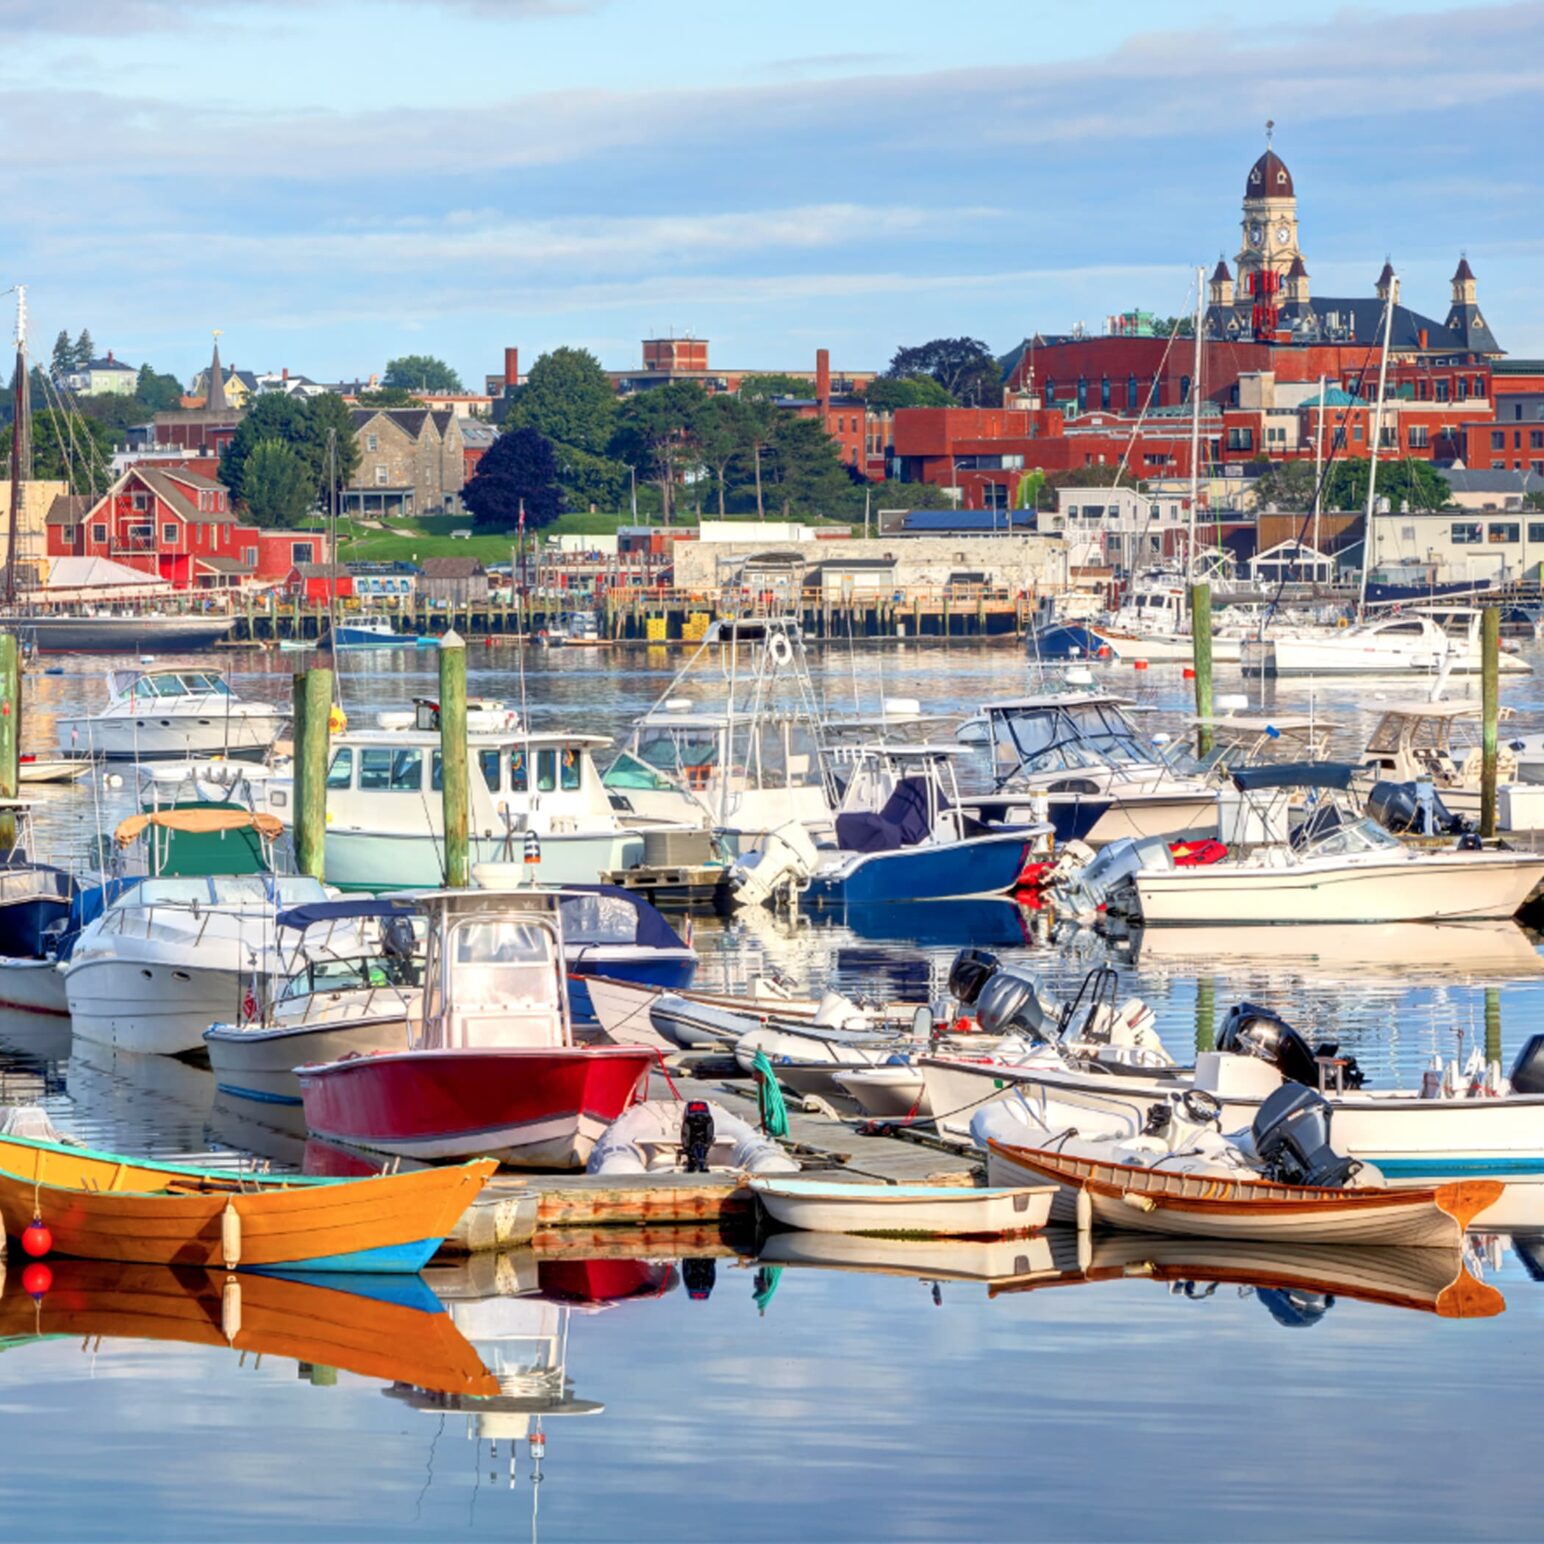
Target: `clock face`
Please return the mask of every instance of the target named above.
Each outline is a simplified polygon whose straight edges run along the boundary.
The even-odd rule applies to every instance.
[[[1279,227],[1276,233],[1276,239],[1278,244],[1283,246],[1287,245],[1290,239],[1290,233],[1289,228],[1284,225]]]
[[[1259,246],[1263,239],[1263,229],[1258,225],[1253,225],[1249,231],[1249,239],[1252,245]]]

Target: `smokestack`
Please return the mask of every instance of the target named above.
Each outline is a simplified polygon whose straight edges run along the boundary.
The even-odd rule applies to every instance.
[[[289,372],[288,367],[282,367],[281,377],[284,384],[287,384],[289,380]]]
[[[817,349],[816,360],[816,394],[817,404],[823,414],[830,408],[830,379],[829,352],[826,348]]]
[[[518,357],[518,349],[514,347],[506,347],[504,351],[504,383],[507,388],[517,387],[519,378]]]

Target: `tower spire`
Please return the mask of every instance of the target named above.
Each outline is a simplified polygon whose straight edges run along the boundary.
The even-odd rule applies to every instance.
[[[1275,125],[1273,119],[1267,119],[1265,125],[1265,131],[1268,149],[1272,146]]]
[[[221,334],[221,329],[213,329],[214,343],[205,404],[206,409],[225,410],[228,406],[225,394],[223,376],[218,345],[218,339]]]

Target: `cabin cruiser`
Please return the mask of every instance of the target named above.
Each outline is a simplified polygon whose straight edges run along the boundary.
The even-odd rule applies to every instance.
[[[285,710],[269,703],[245,701],[237,697],[219,671],[200,669],[114,670],[108,673],[109,705],[98,714],[57,718],[60,748],[115,759],[137,760],[213,756],[260,759],[269,752],[289,716]]]
[[[1026,807],[1051,821],[1058,844],[1079,840],[1095,848],[1119,839],[1211,832],[1216,824],[1215,789],[1203,778],[1178,774],[1126,713],[1131,702],[1096,690],[1073,689],[987,703],[983,706],[994,778],[993,793],[969,799],[974,814],[989,824],[1006,821]]]
[[[642,860],[643,836],[619,820],[595,767],[593,753],[611,743],[607,737],[576,732],[527,730],[502,703],[478,699],[467,703],[470,848],[473,864],[534,859],[532,879],[543,884],[590,883]],[[327,778],[326,881],[346,889],[377,890],[435,887],[443,882],[444,847],[438,704],[420,699],[412,710],[379,713],[373,729],[348,729],[334,736]],[[276,777],[265,783],[266,808],[290,827],[294,819],[292,779]],[[538,851],[527,853],[529,837]]]
[[[1483,612],[1473,608],[1433,608],[1423,606],[1338,629],[1292,632],[1245,640],[1240,661],[1247,673],[1281,676],[1372,675],[1479,673],[1483,662],[1480,635]],[[1513,652],[1501,651],[1498,669],[1503,673],[1528,674],[1531,668]]]
[[[606,771],[603,782],[614,807],[629,824],[687,823],[721,832],[732,851],[752,848],[770,832],[795,821],[816,835],[829,835],[839,792],[827,757],[824,720],[804,658],[803,634],[794,618],[729,619],[711,624],[702,643],[658,702],[637,721],[627,746]],[[699,687],[713,700],[706,706],[686,693]]]
[[[377,613],[349,617],[338,622],[327,635],[324,641],[335,648],[349,649],[375,647],[430,648],[439,646],[437,638],[398,632],[391,616]]]
[[[1346,764],[1325,762],[1240,769],[1230,775],[1235,789],[1246,797],[1256,822],[1254,843],[1208,864],[1179,865],[1163,844],[1148,844],[1130,882],[1143,924],[1210,923],[1387,922],[1503,918],[1515,915],[1544,877],[1544,856],[1461,845],[1436,851],[1410,848],[1369,817],[1355,815],[1342,798],[1359,770]]]
[[[1172,580],[1136,584],[1108,622],[1095,622],[1090,629],[1110,656],[1121,660],[1142,659],[1152,663],[1191,662],[1194,656],[1194,641],[1190,626],[1188,591],[1182,581]],[[1224,612],[1213,620],[1211,656],[1214,663],[1238,664],[1244,638],[1258,627],[1231,618]]]
[[[54,966],[78,888],[70,873],[29,856],[26,846],[30,805],[19,800],[0,800],[0,808],[16,824],[16,844],[0,860],[0,1008],[59,1016],[67,1013],[63,984]]]

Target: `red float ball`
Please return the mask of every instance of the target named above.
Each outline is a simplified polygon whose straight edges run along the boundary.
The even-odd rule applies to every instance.
[[[22,1284],[24,1289],[35,1301],[39,1301],[50,1289],[53,1283],[52,1271],[48,1265],[40,1262],[35,1262],[27,1267],[22,1274]]]
[[[50,1230],[39,1220],[35,1220],[22,1232],[21,1241],[25,1253],[35,1258],[48,1254],[51,1250],[53,1241]]]

